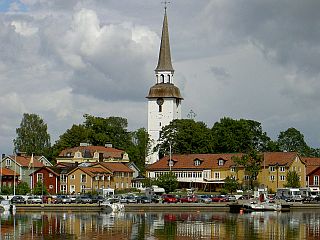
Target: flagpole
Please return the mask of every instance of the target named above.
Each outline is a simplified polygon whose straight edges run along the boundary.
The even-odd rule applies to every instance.
[[[13,193],[15,197],[15,191],[16,185],[15,187],[16,183],[16,164],[17,166],[16,157],[16,151],[14,154],[15,158],[15,162],[14,173],[14,190],[13,188],[14,192]]]

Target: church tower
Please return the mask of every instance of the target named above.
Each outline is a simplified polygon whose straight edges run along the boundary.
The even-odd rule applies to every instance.
[[[169,125],[172,120],[177,119],[181,119],[181,102],[183,99],[178,88],[173,84],[174,74],[174,70],[172,66],[170,49],[169,38],[167,15],[165,7],[160,48],[158,62],[155,72],[156,84],[151,87],[147,96],[148,102],[148,133],[151,139],[151,150],[146,159],[146,164],[151,164],[159,160],[159,156],[158,152],[153,152],[153,148],[158,144],[161,130],[163,126]]]

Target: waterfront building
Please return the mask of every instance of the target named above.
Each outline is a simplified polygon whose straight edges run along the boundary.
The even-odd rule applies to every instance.
[[[79,164],[85,162],[92,162],[90,163],[99,162],[108,162],[112,161],[117,162],[129,162],[129,156],[124,150],[113,148],[111,144],[107,144],[104,146],[93,146],[89,144],[85,143],[81,143],[80,146],[65,149],[61,151],[56,159],[57,163],[77,163]]]
[[[27,156],[27,155],[23,153],[19,153],[15,156],[11,155],[9,156],[4,156],[2,157],[1,166],[5,168],[9,169],[13,171],[18,175],[19,175],[19,181],[26,182],[29,186],[31,189],[32,183],[32,179],[30,178],[30,174],[44,166],[52,166],[52,165],[49,160],[48,160],[43,156]]]
[[[54,167],[49,167],[45,166],[36,170],[32,173],[30,175],[32,185],[30,189],[34,189],[38,183],[42,183],[43,185],[47,190],[49,194],[54,195],[60,193],[60,173],[62,170],[62,168]]]
[[[171,171],[176,175],[179,182],[179,188],[195,188],[207,191],[218,191],[223,188],[226,178],[229,177],[236,179],[244,187],[250,187],[250,180],[248,174],[245,172],[244,167],[236,164],[233,159],[235,157],[240,157],[244,154],[237,153],[239,154],[191,154],[177,155],[175,154],[171,156],[171,162],[169,156],[165,156],[157,162],[147,167],[147,176],[151,178],[155,179],[167,172]],[[306,164],[296,152],[264,152],[266,153],[261,153],[262,161],[260,172],[254,182],[255,186],[263,187],[275,192],[277,188],[282,188],[287,183],[286,176],[289,171],[296,171],[300,178],[300,184],[302,188],[306,186]]]
[[[306,185],[308,187],[320,187],[320,158],[310,157],[302,157],[303,161],[305,161],[306,165],[306,170],[307,174]]]
[[[1,189],[4,186],[12,187],[16,182],[16,185],[19,181],[19,174],[18,174],[10,169],[6,168],[0,168],[0,178],[1,176],[0,185]]]
[[[181,119],[181,102],[183,99],[177,86],[175,86],[173,82],[174,78],[174,70],[172,65],[170,48],[169,37],[167,14],[165,7],[160,48],[158,62],[155,72],[156,83],[151,87],[147,96],[148,102],[148,131],[151,141],[151,149],[146,158],[146,164],[152,164],[159,160],[159,155],[158,151],[153,151],[155,146],[159,143],[160,133],[161,129],[175,119]]]

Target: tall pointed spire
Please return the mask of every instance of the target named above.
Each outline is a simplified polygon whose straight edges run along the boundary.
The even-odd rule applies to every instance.
[[[168,25],[166,9],[165,7],[165,12],[164,16],[161,41],[159,56],[157,68],[156,67],[155,71],[171,71],[173,72],[174,70],[172,66],[170,49],[169,38]]]

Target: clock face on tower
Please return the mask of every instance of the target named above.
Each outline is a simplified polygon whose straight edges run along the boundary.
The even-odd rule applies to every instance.
[[[157,103],[159,106],[163,105],[164,100],[162,99],[164,98],[159,98],[157,99]]]

